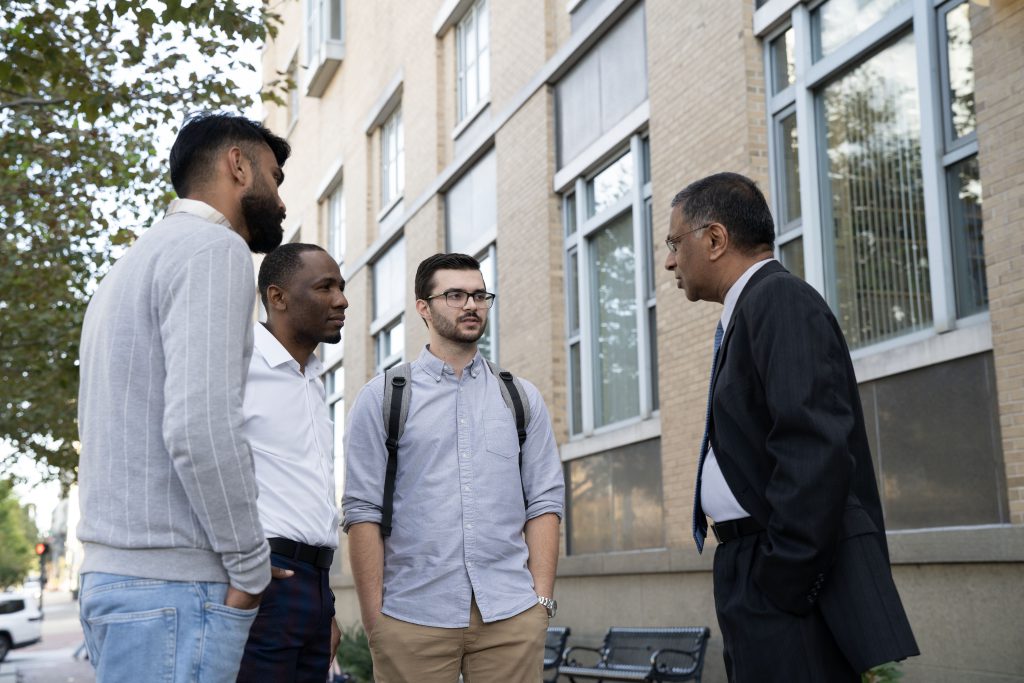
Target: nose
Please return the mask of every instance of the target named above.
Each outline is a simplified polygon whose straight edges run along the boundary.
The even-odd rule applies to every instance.
[[[474,297],[470,295],[466,297],[466,302],[463,306],[464,309],[469,309],[474,310],[479,308],[479,304],[475,301]]]
[[[676,266],[676,254],[670,250],[669,250],[666,257],[664,266],[666,270],[673,271]]]
[[[339,308],[343,310],[347,309],[349,305],[347,298],[344,293],[339,290],[333,304],[335,308]]]

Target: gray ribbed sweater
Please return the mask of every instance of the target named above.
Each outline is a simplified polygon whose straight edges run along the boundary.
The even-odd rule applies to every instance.
[[[171,213],[143,234],[104,278],[86,311],[80,353],[79,430],[82,450],[79,471],[81,514],[78,536],[86,546],[82,572],[97,571],[157,579],[226,582],[249,593],[260,593],[269,581],[269,552],[258,517],[253,463],[248,443],[240,434],[244,383],[252,351],[253,269],[248,246],[211,207],[193,202],[175,202],[172,212],[186,207],[198,213]]]

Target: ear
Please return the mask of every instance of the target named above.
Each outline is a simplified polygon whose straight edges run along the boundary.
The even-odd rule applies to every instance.
[[[251,173],[251,166],[248,159],[239,146],[232,146],[227,150],[226,155],[230,176],[235,184],[244,186],[248,183]]]
[[[726,228],[719,223],[711,223],[706,230],[706,238],[710,242],[709,258],[712,262],[716,261],[724,256],[728,250],[730,242],[730,237]]]
[[[268,308],[276,311],[283,312],[287,310],[287,296],[285,290],[276,285],[270,285],[267,289],[267,302]]]
[[[417,312],[428,326],[429,326],[432,321],[432,313],[428,302],[422,299],[416,299],[416,308]]]

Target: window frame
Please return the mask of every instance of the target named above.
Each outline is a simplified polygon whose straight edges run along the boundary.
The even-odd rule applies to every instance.
[[[386,117],[379,127],[380,141],[379,149],[380,153],[381,216],[385,215],[397,204],[401,201],[404,195],[405,168],[404,151],[404,125],[400,101]],[[395,188],[391,187],[389,174],[392,166],[395,166]],[[393,148],[395,153],[391,154]]]
[[[944,15],[965,0],[902,0],[874,24],[818,60],[813,59],[811,13],[829,0],[793,1],[782,9],[777,4],[755,11],[754,25],[762,41],[766,90],[771,202],[778,219],[785,195],[783,159],[779,135],[782,120],[792,111],[796,116],[801,218],[777,232],[776,257],[781,258],[781,248],[794,239],[803,239],[805,279],[820,292],[834,308],[836,301],[829,260],[828,206],[821,199],[827,185],[825,131],[820,123],[820,99],[824,88],[909,33],[914,37],[921,124],[922,184],[929,269],[929,288],[932,304],[932,323],[923,329],[868,344],[851,351],[860,376],[861,360],[878,367],[873,358],[892,349],[919,343],[922,353],[936,355],[932,362],[941,362],[948,353],[934,353],[936,345],[928,341],[949,332],[962,338],[963,355],[977,352],[981,336],[972,327],[989,324],[988,310],[957,318],[947,173],[953,165],[977,152],[977,139],[974,131],[956,141],[953,149],[948,149],[945,92],[948,83]],[[795,82],[772,95],[773,61],[772,46],[791,26],[794,31]],[[889,363],[892,375],[904,370],[899,366]]]
[[[346,207],[344,193],[344,181],[337,184],[328,194],[326,199],[327,229],[326,241],[328,252],[337,262],[342,267],[344,263],[346,232]]]
[[[313,97],[321,97],[344,58],[345,46],[345,0],[305,0],[305,8],[303,14],[303,36],[305,65],[307,69],[306,80],[306,95]],[[334,37],[331,33],[336,27],[338,36]]]
[[[371,276],[373,319],[370,325],[370,335],[373,340],[374,358],[374,367],[378,373],[403,361],[405,357],[406,345],[403,338],[401,351],[383,354],[383,343],[386,335],[390,335],[397,327],[404,325],[405,303],[406,294],[405,290],[404,275],[400,303],[395,304],[384,310],[378,310],[378,298],[376,269],[381,261],[389,257],[395,249],[400,249],[400,253],[396,256],[403,271],[406,266],[406,257],[404,235],[402,235],[386,249],[379,256],[372,264]]]
[[[656,300],[649,288],[649,270],[653,268],[653,240],[648,219],[648,205],[652,196],[652,187],[645,164],[648,155],[644,142],[649,135],[645,127],[616,145],[587,173],[579,176],[561,195],[563,210],[563,248],[566,273],[570,272],[572,257],[576,258],[576,283],[565,282],[566,374],[570,440],[577,440],[615,431],[658,415],[657,401],[653,396],[652,376],[654,371],[651,349],[652,335],[656,340],[656,330],[649,330],[651,311],[656,311]],[[634,252],[638,255],[634,277],[634,294],[636,307],[639,409],[636,415],[597,427],[595,392],[597,388],[594,348],[595,334],[592,308],[594,304],[592,278],[590,272],[591,238],[628,212],[631,221]],[[631,190],[595,216],[588,216],[588,184],[603,171],[616,163],[626,154],[631,154],[633,179]],[[582,430],[575,432],[572,417],[575,409],[572,347],[579,344]],[[575,229],[569,235],[565,210],[574,201]],[[572,316],[574,291],[580,326],[574,330]],[[638,257],[650,251],[651,257]]]
[[[475,0],[459,20],[455,28],[456,96],[456,124],[469,120],[490,101],[490,61],[489,57],[490,43],[490,10],[487,0]],[[476,66],[477,96],[475,101],[469,103],[466,82],[466,72],[470,65]],[[487,42],[481,50],[480,44],[480,23],[481,13],[487,22]],[[466,32],[468,23],[473,23],[472,37],[475,44],[473,51],[468,49]],[[486,76],[481,68],[481,54],[488,52]],[[472,62],[468,59],[472,51]]]

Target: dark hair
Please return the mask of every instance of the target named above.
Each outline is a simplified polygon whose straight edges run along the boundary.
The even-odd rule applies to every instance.
[[[773,248],[775,235],[773,218],[763,194],[752,180],[740,174],[723,172],[697,180],[678,193],[670,203],[673,208],[680,206],[684,220],[694,229],[703,223],[716,222],[722,224],[727,230],[731,239],[742,252],[749,254],[764,246]]]
[[[474,258],[462,253],[438,253],[423,260],[419,265],[416,272],[414,284],[414,291],[416,299],[425,299],[430,295],[430,291],[433,286],[434,273],[439,270],[480,270],[480,263]]]
[[[258,279],[258,288],[264,307],[268,309],[267,291],[272,284],[281,287],[287,286],[294,275],[302,266],[301,254],[312,251],[326,251],[321,247],[315,244],[301,243],[285,243],[269,252],[263,260],[259,270]]]
[[[271,148],[279,166],[283,166],[291,151],[289,143],[274,134],[262,124],[242,116],[224,113],[200,112],[188,116],[179,132],[170,152],[170,164],[172,185],[179,197],[186,197],[209,179],[216,154],[227,146],[238,145],[242,148],[250,162],[257,162],[256,151],[259,145],[265,144]]]

